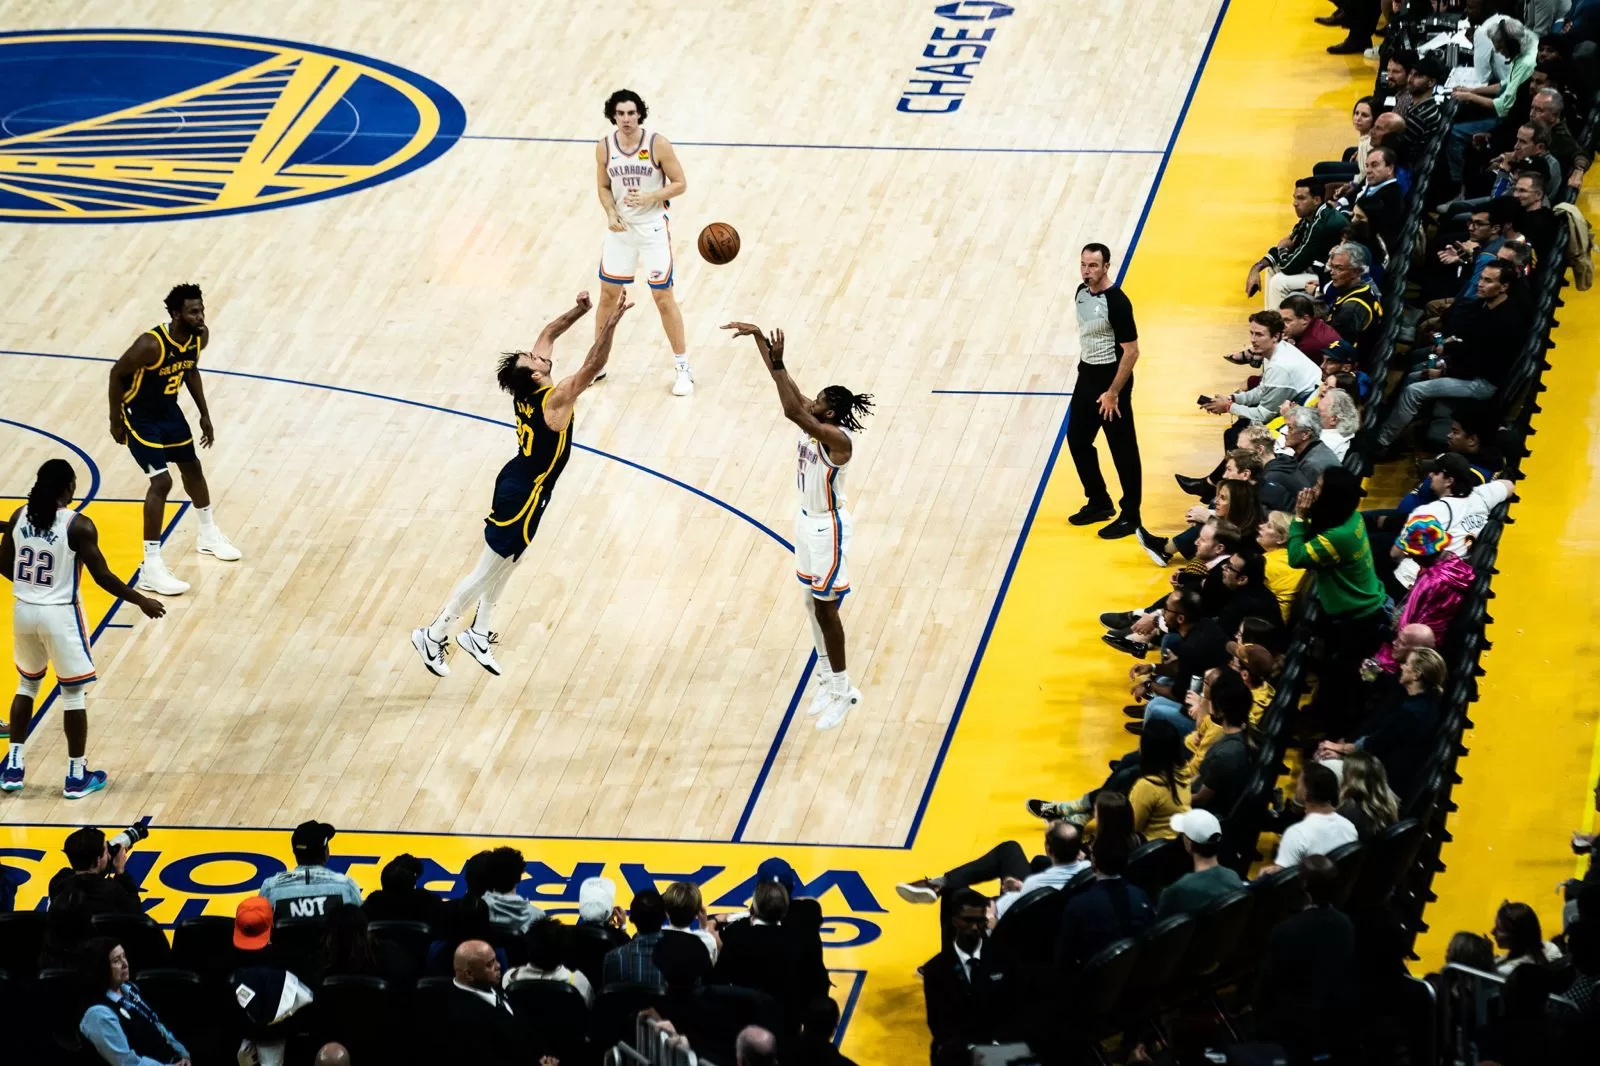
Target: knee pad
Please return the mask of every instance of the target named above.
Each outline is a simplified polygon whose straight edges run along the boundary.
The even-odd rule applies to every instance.
[[[32,679],[20,676],[16,694],[31,699],[36,698],[41,688],[42,678]]]
[[[84,710],[86,706],[86,686],[63,687],[61,691],[61,701],[64,708],[70,710]]]

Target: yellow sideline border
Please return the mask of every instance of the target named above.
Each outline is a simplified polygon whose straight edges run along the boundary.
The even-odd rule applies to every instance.
[[[843,1050],[861,1063],[914,1063],[926,1058],[921,989],[914,969],[937,948],[936,909],[902,904],[892,889],[897,881],[941,870],[1010,837],[1033,847],[1041,827],[1021,811],[1025,796],[1073,796],[1100,782],[1107,759],[1131,747],[1120,713],[1127,661],[1100,644],[1096,613],[1154,600],[1166,581],[1128,541],[1108,544],[1064,521],[1082,500],[1065,453],[1050,478],[914,849],[532,839],[510,840],[551,870],[540,903],[556,913],[576,908],[576,879],[601,871],[619,881],[624,900],[633,885],[698,871],[713,910],[730,910],[761,858],[779,854],[794,864],[824,902],[834,945],[826,954],[849,1025]],[[1310,22],[1326,8],[1316,0],[1232,0],[1178,137],[1124,283],[1137,311],[1143,352],[1137,395],[1149,525],[1176,529],[1185,503],[1167,475],[1210,467],[1222,423],[1195,411],[1193,395],[1238,385],[1239,373],[1217,356],[1242,345],[1244,315],[1260,305],[1242,294],[1244,265],[1287,230],[1291,184],[1317,159],[1334,158],[1353,137],[1343,120],[1353,99],[1371,88],[1370,65],[1321,53],[1337,35]],[[1428,912],[1436,930],[1484,927],[1500,895],[1520,894],[1552,917],[1559,905],[1548,887],[1572,870],[1564,829],[1585,808],[1594,715],[1576,709],[1592,667],[1576,655],[1600,605],[1562,601],[1559,615],[1537,600],[1550,574],[1591,573],[1597,544],[1583,537],[1597,494],[1551,468],[1575,454],[1587,457],[1594,374],[1576,358],[1594,323],[1570,307],[1530,470],[1532,493],[1503,543],[1494,651],[1464,785],[1440,900]],[[155,916],[166,923],[195,912],[230,914],[249,875],[274,862],[290,862],[287,831],[220,828],[162,829],[133,853]],[[405,850],[455,870],[485,839],[398,833],[343,833],[334,843],[363,889],[376,889],[380,864]],[[28,875],[18,905],[35,907],[58,860],[63,828],[0,826],[0,858]],[[92,801],[72,809],[86,823],[94,820]],[[1133,234],[1106,234],[1120,250]],[[1535,639],[1511,641],[1521,627]]]

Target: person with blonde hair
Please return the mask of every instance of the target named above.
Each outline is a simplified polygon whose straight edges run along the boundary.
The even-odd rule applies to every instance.
[[[1305,571],[1295,567],[1289,562],[1287,548],[1291,519],[1291,515],[1283,511],[1270,511],[1256,529],[1257,542],[1262,551],[1265,568],[1265,583],[1277,599],[1285,620],[1290,619],[1299,590],[1305,579]]]
[[[1368,840],[1398,820],[1398,800],[1388,784],[1388,775],[1382,762],[1368,752],[1357,750],[1347,754],[1342,758],[1339,813],[1356,826],[1359,839]]]
[[[1382,762],[1393,791],[1403,799],[1417,782],[1439,728],[1447,670],[1443,657],[1433,648],[1417,648],[1412,651],[1400,669],[1400,688],[1393,698],[1374,713],[1371,725],[1353,742],[1323,741],[1317,751],[1317,759],[1342,759],[1354,752],[1366,752]]]

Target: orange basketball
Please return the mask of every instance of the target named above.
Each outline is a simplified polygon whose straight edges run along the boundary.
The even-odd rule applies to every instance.
[[[713,222],[702,230],[698,238],[698,250],[703,259],[714,265],[722,265],[732,261],[737,255],[740,249],[740,239],[736,230],[729,223]]]

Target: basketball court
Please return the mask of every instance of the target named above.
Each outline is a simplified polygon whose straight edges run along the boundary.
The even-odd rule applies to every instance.
[[[564,4],[210,5],[83,3],[71,14],[10,0],[0,7],[0,246],[10,298],[0,313],[0,493],[22,496],[44,458],[71,458],[112,569],[129,578],[138,565],[143,474],[106,431],[107,372],[177,282],[202,284],[213,338],[201,363],[217,435],[204,460],[218,521],[245,555],[232,565],[194,554],[195,523],[176,489],[165,529],[168,566],[194,587],[154,623],[85,586],[99,682],[90,692],[90,762],[111,772],[110,789],[82,802],[59,797],[65,744],[49,703],[29,746],[29,788],[0,802],[0,854],[33,875],[18,903],[36,903],[67,825],[153,818],[158,830],[135,855],[157,918],[225,912],[289,856],[287,828],[313,815],[341,829],[333,848],[366,889],[401,850],[424,856],[441,891],[488,837],[520,842],[542,906],[575,911],[580,879],[603,872],[631,889],[692,874],[717,910],[741,907],[759,861],[783,854],[824,902],[847,1053],[865,1063],[922,1058],[917,964],[937,949],[933,916],[901,905],[892,887],[1013,835],[1034,846],[1021,798],[1081,792],[1124,747],[1115,685],[1125,665],[1101,649],[1094,614],[1149,600],[1165,580],[1129,543],[1107,544],[1063,521],[1082,502],[1061,444],[1078,343],[1071,308],[1081,244],[1108,243],[1139,315],[1147,515],[1180,514],[1169,471],[1198,465],[1215,434],[1190,397],[1229,378],[1216,354],[1240,343],[1242,258],[1287,228],[1287,189],[1306,158],[1343,146],[1338,109],[1369,74],[1358,61],[1311,62],[1310,4],[1129,3],[637,4],[619,12]],[[498,352],[525,346],[596,277],[603,221],[592,164],[607,93],[634,88],[683,161],[689,191],[671,206],[676,286],[696,375],[693,397],[673,398],[671,354],[642,284],[613,351],[609,377],[578,400],[574,456],[498,609],[500,678],[457,654],[448,679],[426,673],[408,642],[478,555],[494,474],[515,447],[510,402],[493,381]],[[855,539],[844,619],[862,706],[827,734],[803,714],[814,655],[791,565],[794,430],[752,346],[716,328],[738,318],[787,331],[789,370],[806,393],[838,381],[879,401],[850,466]],[[693,236],[713,220],[735,225],[744,246],[726,267],[700,261]],[[593,334],[587,318],[556,345],[556,377],[576,368]],[[1302,79],[1271,105],[1237,100],[1291,70]],[[1288,53],[1257,66],[1257,43],[1270,33]],[[1242,129],[1268,158],[1241,155]]]

